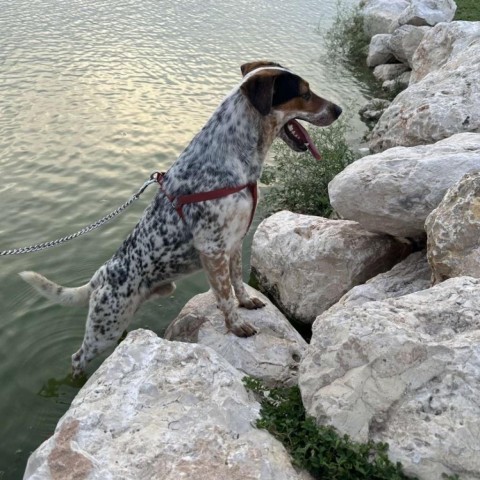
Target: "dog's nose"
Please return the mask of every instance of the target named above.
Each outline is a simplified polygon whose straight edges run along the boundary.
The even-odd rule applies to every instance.
[[[342,111],[342,108],[337,105],[333,105],[332,111],[334,116],[337,118],[341,115]]]

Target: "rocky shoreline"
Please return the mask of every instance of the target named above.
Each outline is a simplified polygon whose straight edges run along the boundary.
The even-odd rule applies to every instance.
[[[260,333],[244,340],[227,333],[211,293],[194,296],[166,331],[165,340],[146,330],[133,330],[86,383],[56,427],[55,433],[29,457],[24,480],[55,479],[251,479],[272,480],[312,478],[293,467],[287,450],[267,432],[253,427],[261,407],[241,381],[245,374],[261,380],[270,387],[299,385],[305,409],[321,424],[330,425],[355,440],[388,442],[390,459],[402,462],[405,472],[422,480],[439,480],[442,474],[457,475],[463,480],[480,479],[480,151],[480,22],[454,22],[454,0],[361,0],[365,31],[371,38],[367,63],[387,89],[402,82],[406,87],[390,104],[376,102],[364,109],[365,118],[378,119],[369,139],[370,154],[352,163],[329,184],[329,198],[339,218],[334,220],[282,211],[262,221],[254,236],[251,262],[261,290],[274,300],[278,308],[265,296],[266,309],[240,312]],[[313,328],[309,345],[285,318],[289,316]]]

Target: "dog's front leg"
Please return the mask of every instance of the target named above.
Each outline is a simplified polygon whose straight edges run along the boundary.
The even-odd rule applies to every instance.
[[[224,251],[213,255],[208,255],[200,254],[202,264],[206,272],[209,282],[217,301],[217,305],[224,315],[227,329],[236,335],[242,337],[252,336],[256,333],[256,329],[248,323],[239,321],[236,305],[235,298],[232,289],[232,285],[230,280],[229,257]]]
[[[255,297],[250,297],[243,282],[242,252],[241,243],[232,253],[230,259],[230,277],[237,298],[241,307],[249,309],[256,309],[264,307],[266,303]]]

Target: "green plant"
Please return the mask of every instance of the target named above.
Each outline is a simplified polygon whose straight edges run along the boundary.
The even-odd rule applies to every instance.
[[[313,141],[320,149],[322,156],[322,161],[315,160],[309,153],[301,154],[295,152],[282,142],[275,142],[273,149],[273,163],[265,166],[261,181],[271,187],[265,192],[264,205],[267,215],[285,209],[295,212],[328,217],[332,211],[328,195],[328,183],[354,159],[353,151],[348,147],[345,136],[347,128],[346,122],[341,120],[326,128],[317,128],[310,132]]]
[[[354,442],[346,435],[341,436],[333,427],[318,426],[313,418],[306,415],[298,387],[287,388],[267,389],[260,381],[247,377],[243,379],[247,388],[259,396],[261,404],[260,418],[255,425],[259,428],[266,429],[284,444],[291,455],[296,466],[306,470],[316,479],[343,480],[399,480],[409,478],[402,471],[401,465],[392,463],[387,457],[388,444],[370,442],[363,444]]]
[[[480,3],[476,0],[456,0],[457,8],[454,20],[480,21]]]
[[[329,30],[323,35],[325,45],[332,60],[348,61],[351,65],[359,64],[364,65],[368,51],[369,37],[364,33],[363,20],[359,6],[348,7],[342,1],[338,1],[336,15],[333,23]]]

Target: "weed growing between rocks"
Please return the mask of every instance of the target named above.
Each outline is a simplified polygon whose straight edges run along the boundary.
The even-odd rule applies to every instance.
[[[390,480],[413,479],[403,473],[400,463],[395,464],[390,461],[387,454],[388,444],[370,442],[362,444],[351,441],[347,435],[341,436],[333,427],[318,426],[312,417],[307,416],[301,400],[299,387],[268,389],[259,381],[245,376],[244,381],[246,388],[252,391],[260,397],[261,407],[260,418],[255,425],[259,428],[265,429],[277,438],[287,448],[296,467],[307,470],[315,479],[344,480]]]
[[[286,209],[293,212],[328,217],[332,212],[328,194],[328,183],[350,163],[355,159],[354,153],[349,147],[345,136],[347,129],[347,124],[342,119],[327,128],[317,128],[309,133],[322,154],[322,160],[318,161],[308,153],[302,154],[295,152],[282,142],[276,142],[273,147],[273,156],[274,162],[265,166],[261,181],[270,187],[265,191],[263,203],[267,215]]]
[[[359,6],[348,7],[340,0],[337,4],[337,12],[333,23],[330,29],[323,35],[325,44],[329,53],[333,59],[347,62],[351,65],[360,65],[364,67],[368,51],[369,39],[365,34],[363,27],[363,18],[360,12]]]

